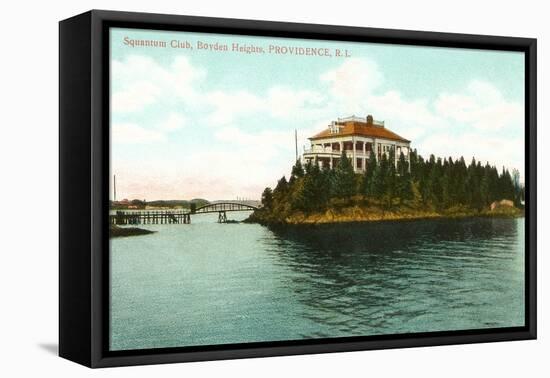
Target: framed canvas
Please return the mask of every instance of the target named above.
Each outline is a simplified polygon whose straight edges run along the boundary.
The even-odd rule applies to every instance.
[[[145,364],[530,339],[536,338],[536,39],[103,11],[94,10],[60,22],[60,152],[59,355],[90,367]]]

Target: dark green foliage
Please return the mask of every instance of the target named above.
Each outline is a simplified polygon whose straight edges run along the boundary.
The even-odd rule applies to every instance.
[[[292,169],[291,174],[291,178],[300,178],[304,176],[304,170],[300,161],[301,160],[297,160],[295,164]]]
[[[351,161],[343,150],[338,164],[336,167],[335,167],[331,185],[332,188],[331,193],[333,197],[344,199],[349,199],[356,194],[355,181],[355,174],[353,170],[353,166]]]
[[[372,191],[372,197],[376,199],[382,199],[386,191],[386,177],[388,173],[388,162],[387,158],[385,154],[383,154],[380,160],[374,170],[373,176]]]
[[[332,170],[326,167],[322,169],[315,163],[309,163],[304,166],[299,161],[293,166],[289,182],[284,176],[279,180],[275,189],[266,188],[262,195],[263,211],[276,219],[283,219],[295,210],[307,213],[326,210],[333,202],[343,204],[361,200],[391,208],[397,204],[440,211],[458,207],[462,207],[480,211],[489,207],[492,202],[509,198],[519,207],[524,198],[524,189],[519,180],[519,174],[516,169],[511,173],[504,167],[500,173],[494,166],[484,165],[473,159],[468,166],[462,157],[455,161],[451,157],[443,159],[430,155],[429,160],[424,160],[415,150],[411,151],[408,160],[402,153],[396,158],[392,149],[388,154],[382,154],[378,162],[372,150],[365,164],[365,171],[363,175],[354,174],[352,162],[343,151],[337,165]]]
[[[512,182],[514,194],[514,204],[519,207],[522,206],[522,201],[524,201],[524,188],[522,184],[520,182],[520,175],[518,170],[514,169],[512,172]]]
[[[271,188],[267,187],[268,188],[265,188],[262,194],[261,202],[263,207],[266,209],[271,209],[273,204],[273,192]]]
[[[402,204],[404,200],[411,200],[413,197],[411,175],[408,162],[405,158],[404,154],[401,153],[398,161],[396,171],[397,169],[396,188],[396,194]]]
[[[374,189],[373,187],[374,173],[377,168],[377,164],[375,155],[373,151],[371,150],[367,161],[365,166],[365,170],[363,184],[363,194],[368,197],[373,196]]]
[[[301,205],[299,208],[306,211],[312,211],[324,207],[327,196],[325,196],[325,181],[324,174],[320,169],[318,165],[309,163],[306,167],[305,175],[303,181],[303,186],[301,194]]]

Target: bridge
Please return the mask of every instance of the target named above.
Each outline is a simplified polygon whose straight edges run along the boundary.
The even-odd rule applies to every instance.
[[[213,202],[194,209],[188,210],[128,210],[130,211],[119,210],[109,216],[109,224],[118,225],[158,224],[191,224],[191,215],[213,213],[218,213],[218,223],[227,223],[227,212],[244,211],[252,211],[260,208],[249,203],[233,202]]]
[[[218,212],[218,223],[227,223],[227,217],[226,212],[239,211],[252,211],[258,209],[258,207],[248,204],[233,202],[219,202],[205,205],[198,208],[191,212],[191,214],[198,214],[213,213]]]

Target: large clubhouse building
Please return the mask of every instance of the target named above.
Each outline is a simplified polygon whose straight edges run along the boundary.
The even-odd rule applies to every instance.
[[[338,119],[330,124],[327,129],[309,138],[312,147],[304,151],[302,158],[302,163],[314,162],[323,167],[335,167],[339,160],[343,150],[351,160],[356,173],[364,172],[366,161],[369,157],[372,150],[379,161],[383,154],[389,157],[390,151],[394,150],[396,162],[402,153],[408,162],[410,154],[410,141],[385,128],[384,122],[374,120],[372,115],[366,117],[358,117],[354,116]]]

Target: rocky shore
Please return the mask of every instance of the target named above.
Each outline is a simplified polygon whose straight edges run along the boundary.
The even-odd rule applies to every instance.
[[[455,218],[478,217],[520,217],[524,216],[524,211],[515,207],[504,206],[496,207],[492,209],[486,209],[479,211],[465,207],[459,206],[442,211],[430,210],[420,210],[405,206],[398,206],[389,210],[378,206],[372,206],[355,205],[337,208],[331,208],[318,212],[306,213],[299,211],[291,212],[282,216],[280,214],[276,216],[262,209],[255,211],[245,222],[258,223],[266,225],[276,225],[323,224],[355,222],[393,221],[436,218]]]

